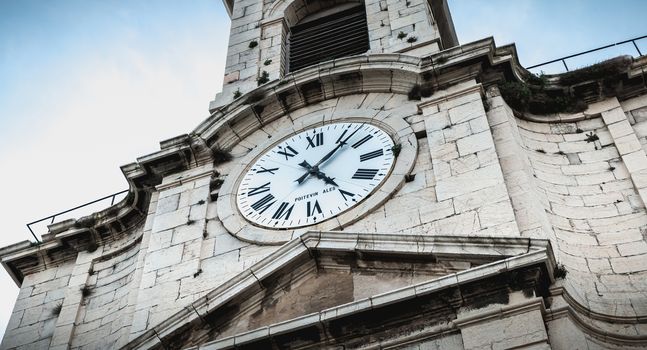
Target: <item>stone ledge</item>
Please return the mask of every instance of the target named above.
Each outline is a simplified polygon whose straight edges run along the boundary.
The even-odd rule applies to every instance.
[[[498,319],[521,314],[528,312],[528,311],[539,310],[542,314],[546,312],[546,309],[542,298],[531,298],[533,299],[528,299],[517,304],[502,306],[490,311],[482,312],[476,315],[472,315],[460,318],[454,321],[455,325],[460,328],[469,326],[481,323],[488,322],[493,319]]]
[[[204,344],[199,348],[218,349],[226,349],[232,346],[248,345],[265,339],[299,331],[304,328],[316,326],[322,323],[329,322],[354,315],[371,311],[371,310],[429,294],[437,293],[445,289],[459,287],[460,283],[449,285],[443,283],[444,278],[423,283],[378,295],[333,308],[324,310],[318,313],[304,316],[276,324],[271,325],[230,337]],[[496,310],[455,321],[455,326],[459,327],[481,322],[486,322],[492,318],[519,314],[539,308],[543,309],[543,303],[541,298],[535,298],[521,304],[502,307]],[[471,274],[473,278],[466,278],[462,282],[466,284],[481,279],[485,276],[480,274],[481,266],[464,272]],[[492,263],[492,267],[503,267],[506,263]],[[426,292],[421,294],[415,292],[420,289]]]
[[[318,316],[306,315],[292,320],[269,326],[234,337],[233,344],[258,340],[272,335],[303,328],[323,320],[334,320],[408,299],[429,295],[438,291],[492,276],[508,271],[522,269],[539,264],[545,267],[547,279],[552,280],[552,267],[554,263],[547,241],[521,238],[457,237],[438,237],[403,235],[378,235],[331,232],[311,232],[291,241],[261,261],[213,291],[161,324],[156,326],[126,346],[127,350],[148,348],[149,338],[160,336],[163,340],[175,336],[189,324],[200,324],[202,319],[206,319],[233,298],[248,290],[262,286],[263,279],[279,271],[299,257],[314,255],[313,251],[318,251],[322,254],[339,251],[393,255],[412,255],[425,256],[434,255],[434,247],[445,247],[439,250],[440,256],[448,259],[468,256],[472,258],[482,256],[483,261],[501,260],[441,278],[399,289],[321,311]],[[220,339],[208,346],[232,344],[232,339]],[[417,244],[424,247],[421,252],[412,252],[410,247]]]
[[[163,175],[170,171],[188,167],[188,158],[191,151],[189,145],[177,146],[174,141],[169,141],[161,151],[138,159],[138,163],[133,163],[120,167],[130,187],[128,195],[120,202],[100,211],[76,220],[71,219],[48,226],[49,233],[43,236],[44,241],[40,244],[36,244],[25,242],[20,243],[9,250],[0,250],[0,258],[4,267],[12,277],[17,285],[21,284],[25,275],[31,273],[44,270],[49,265],[56,264],[76,258],[78,251],[95,250],[104,242],[111,241],[126,234],[133,232],[135,227],[145,220],[154,184],[161,182]],[[57,261],[51,260],[55,254]]]

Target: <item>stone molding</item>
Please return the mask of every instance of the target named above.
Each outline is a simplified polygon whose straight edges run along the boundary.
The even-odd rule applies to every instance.
[[[216,173],[210,166],[209,169],[192,174],[186,177],[181,177],[174,179],[170,181],[164,181],[160,184],[155,187],[156,191],[161,191],[180,186],[187,183],[193,182],[200,179],[205,178],[209,178],[213,177]]]
[[[481,323],[485,323],[489,322],[493,319],[497,319],[525,313],[534,310],[539,310],[542,314],[546,313],[546,308],[542,298],[536,297],[511,306],[507,305],[473,315],[462,317],[453,322],[459,328],[470,326]]]
[[[333,232],[309,232],[289,242],[259,262],[177,313],[164,322],[151,328],[146,332],[126,345],[123,349],[152,349],[162,345],[172,337],[184,331],[190,324],[198,324],[226,303],[250,288],[262,285],[261,281],[302,255],[313,255],[314,251],[399,254],[429,255],[446,258],[462,258],[479,259],[485,262],[494,261],[474,268],[346,304],[324,310],[316,314],[307,315],[213,342],[214,349],[249,342],[273,335],[300,329],[308,325],[349,316],[370,309],[437,292],[482,279],[497,276],[505,272],[541,265],[551,281],[555,261],[548,241],[522,238],[475,237],[360,234]]]
[[[439,105],[445,102],[448,102],[454,99],[477,92],[483,97],[485,96],[485,92],[481,84],[474,84],[468,86],[464,88],[460,87],[457,89],[444,92],[440,96],[436,96],[418,104],[418,109],[419,113],[423,113],[423,110],[427,114],[435,113],[440,111],[441,109]],[[427,111],[429,109],[434,108],[435,106],[435,110]]]
[[[47,269],[49,265],[55,265],[65,261],[74,260],[80,251],[93,251],[106,242],[123,239],[145,220],[149,201],[155,184],[161,182],[163,176],[170,170],[188,166],[191,151],[189,145],[173,145],[168,147],[162,142],[162,150],[153,154],[139,158],[137,163],[132,163],[121,167],[122,172],[126,178],[130,188],[128,195],[121,201],[103,210],[75,220],[70,219],[48,226],[49,233],[43,236],[43,242],[39,244],[32,244],[26,241],[0,249],[0,258],[3,266],[19,286],[22,282],[24,275]]]
[[[647,342],[647,335],[641,334],[631,334],[628,332],[619,332],[617,327],[622,328],[627,328],[638,326],[647,322],[647,316],[639,316],[635,317],[604,314],[593,311],[581,304],[569,294],[567,289],[561,286],[557,286],[550,289],[551,296],[561,302],[558,306],[554,306],[547,310],[545,316],[547,321],[565,317],[572,321],[581,330],[588,335],[604,342],[611,342],[623,346],[644,347]],[[613,327],[613,330],[606,328],[605,326]]]
[[[307,121],[301,122],[301,118],[295,121],[295,130],[285,130],[269,139],[247,155],[230,171],[219,191],[217,205],[218,215],[224,226],[232,235],[243,241],[263,245],[273,245],[282,244],[311,230],[320,231],[329,231],[342,229],[363,218],[375,208],[387,201],[403,184],[406,176],[412,171],[417,155],[418,144],[414,133],[409,124],[399,117],[394,117],[380,111],[353,109],[336,112],[329,117],[317,112],[301,117]],[[352,208],[335,217],[322,222],[315,226],[284,230],[272,230],[253,225],[243,218],[236,204],[237,191],[242,177],[254,163],[258,156],[285,138],[311,127],[324,125],[341,121],[348,122],[363,122],[375,125],[387,131],[393,139],[395,143],[401,145],[401,150],[394,163],[393,167],[384,182],[368,197]]]
[[[431,236],[372,234],[356,234],[343,232],[310,232],[289,242],[259,262],[177,313],[130,342],[123,349],[156,349],[196,325],[201,325],[208,316],[249,289],[263,286],[263,280],[300,257],[337,252],[345,252],[408,255],[432,255],[440,259],[462,258],[481,259],[486,264],[439,278],[409,286],[288,320],[203,344],[199,348],[214,349],[228,348],[251,343],[333,320],[337,320],[384,306],[436,293],[465,284],[498,276],[509,271],[518,271],[534,266],[540,266],[552,283],[562,284],[551,275],[556,264],[549,241],[540,239],[455,236]],[[549,295],[532,298],[511,305],[485,309],[476,313],[467,313],[446,326],[411,336],[415,338],[431,337],[494,320],[536,311],[540,312],[545,322],[568,316],[583,332],[594,338],[624,346],[639,346],[647,343],[647,336],[626,334],[611,331],[606,327],[619,323],[634,325],[645,321],[640,319],[593,313],[571,296],[561,287],[551,288]],[[553,299],[549,308],[544,304],[545,296]]]

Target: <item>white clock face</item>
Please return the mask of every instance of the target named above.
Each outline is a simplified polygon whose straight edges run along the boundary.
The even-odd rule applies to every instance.
[[[257,225],[270,228],[292,228],[316,224],[333,217],[353,207],[375,191],[386,178],[394,164],[393,141],[387,133],[374,125],[359,123],[336,123],[309,129],[284,139],[277,145],[261,154],[249,169],[240,182],[237,194],[237,202],[239,210],[246,219]]]

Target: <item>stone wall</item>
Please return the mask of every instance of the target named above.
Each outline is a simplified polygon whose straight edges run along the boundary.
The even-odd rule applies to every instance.
[[[374,211],[363,220],[347,228],[355,232],[398,233],[434,235],[477,235],[520,236],[517,226],[481,98],[479,86],[468,83],[444,92],[420,104],[421,114],[402,114],[414,127],[420,137],[418,154],[413,172],[415,179],[406,184],[383,206]]]
[[[339,2],[313,2],[278,0],[274,1],[247,0],[234,2],[228,52],[226,63],[223,90],[210,105],[211,110],[234,100],[237,91],[244,95],[258,87],[257,79],[266,71],[270,80],[279,79],[284,75],[285,59],[288,49],[286,43],[289,27],[308,14],[315,12],[326,5],[318,5],[322,3],[332,6]],[[418,56],[427,55],[440,51],[440,35],[429,4],[427,0],[400,1],[396,0],[366,0],[364,4],[366,10],[370,49],[369,53],[388,53],[405,52],[409,55]],[[415,42],[408,42],[409,38],[415,38]]]
[[[573,118],[573,122],[541,123],[516,118],[500,97],[496,96],[490,99],[492,110],[487,114],[495,131],[495,137],[508,186],[517,186],[517,190],[511,192],[517,218],[521,230],[529,235],[550,238],[558,251],[558,258],[568,269],[567,282],[569,292],[575,294],[578,300],[597,312],[619,315],[632,316],[644,314],[645,300],[642,295],[647,288],[643,278],[647,272],[647,245],[644,236],[647,231],[647,215],[644,202],[628,168],[633,165],[623,160],[622,153],[625,147],[611,131],[608,116],[619,108],[618,102],[590,106],[590,110],[599,112],[587,118]],[[616,114],[624,120],[624,112]]]
[[[137,267],[142,277],[136,299],[133,323],[130,329],[130,339],[133,339],[148,329],[160,323],[209,291],[230,279],[276,248],[256,246],[234,239],[222,226],[215,211],[215,203],[209,201],[210,189],[209,184],[213,174],[212,166],[208,165],[177,174],[164,180],[158,188],[157,200],[151,203],[147,227],[151,227],[143,236],[142,258]],[[227,167],[219,169],[224,172]]]
[[[397,120],[405,126],[396,133],[412,136],[400,156],[413,164],[405,182],[403,173],[392,174],[403,178],[384,199],[341,228],[346,232],[427,236],[457,236],[550,239],[558,261],[569,271],[564,281],[557,281],[551,293],[556,308],[566,305],[567,296],[576,306],[595,314],[596,320],[579,320],[602,332],[642,335],[645,328],[633,321],[647,314],[645,275],[647,271],[647,212],[645,208],[647,161],[644,133],[646,97],[619,102],[615,98],[591,105],[585,113],[550,118],[515,114],[492,87],[486,94],[479,83],[471,79],[436,92],[430,97],[415,101],[405,95],[388,92],[356,93],[314,103],[267,123],[252,125],[240,142],[231,149],[232,161],[216,164],[191,163],[190,169],[166,175],[154,189],[144,224],[130,229],[127,234],[92,251],[80,251],[75,259],[26,276],[1,349],[42,347],[82,349],[120,347],[185,310],[188,306],[279,249],[280,240],[271,245],[239,239],[222,224],[228,214],[220,212],[212,179],[238,176],[234,170],[278,134],[300,130],[316,123],[350,118],[379,121]],[[543,303],[535,299],[533,309],[523,316],[507,314],[490,323],[465,314],[461,339],[451,335],[430,340],[428,345],[475,349],[500,344],[507,346],[534,343],[544,346],[556,336],[554,344],[571,344],[584,339],[592,347],[599,345],[589,328],[585,329],[566,314],[553,314],[542,321]],[[537,332],[525,336],[514,326],[525,316]],[[376,285],[375,294],[410,283],[381,286],[368,277],[356,285]],[[549,326],[547,332],[542,322],[581,330],[565,335]],[[491,330],[503,327],[517,333],[507,338]],[[295,232],[294,239],[312,227]],[[304,295],[314,292],[303,285]],[[264,315],[263,322],[269,322],[273,316]]]
[[[130,295],[137,292],[136,276],[134,273],[140,250],[140,244],[134,244],[118,254],[110,255],[94,261],[91,273],[88,279],[86,296],[84,296],[79,308],[69,347],[71,349],[84,349],[91,348],[98,349],[117,348],[127,342],[132,315],[132,307],[129,308]]]
[[[74,267],[74,262],[26,276],[22,285],[3,339],[0,348],[7,349],[47,348],[52,338],[60,311],[59,308],[63,303],[67,286],[68,286]]]
[[[625,113],[628,120],[634,130],[635,134],[643,148],[647,153],[647,100],[643,97],[638,97],[625,101],[621,102],[622,109]]]

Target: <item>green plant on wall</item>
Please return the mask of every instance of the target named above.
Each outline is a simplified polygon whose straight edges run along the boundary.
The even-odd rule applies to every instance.
[[[269,80],[269,73],[266,71],[262,71],[261,75],[257,78],[257,80],[258,86],[262,85],[268,82]]]
[[[632,61],[631,56],[623,56],[588,66],[562,74],[559,78],[559,82],[561,85],[568,86],[573,85],[592,80],[605,80],[627,71],[631,65]]]
[[[560,91],[549,92],[542,88],[538,88],[525,83],[517,82],[506,82],[499,86],[501,94],[510,107],[521,112],[529,112],[533,114],[570,113],[575,113],[580,112],[586,109],[586,103]]]
[[[398,157],[400,153],[402,148],[401,144],[394,144],[391,149],[392,152],[395,158],[397,158]]]
[[[631,64],[631,58],[621,57],[565,73],[549,81],[549,77],[542,73],[538,75],[532,74],[526,77],[525,82],[512,81],[499,84],[499,89],[502,96],[509,106],[520,112],[528,112],[534,114],[575,113],[583,111],[588,107],[582,96],[578,97],[574,92],[581,83],[585,86],[597,83],[600,88],[596,91],[599,97],[613,96],[616,87],[620,80],[619,76],[628,70]]]

